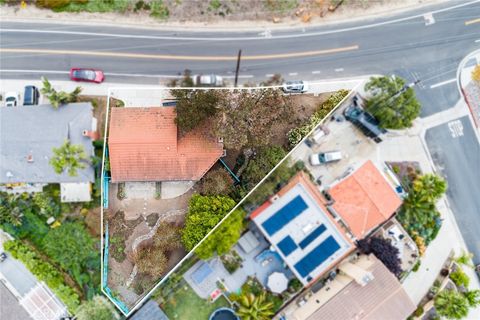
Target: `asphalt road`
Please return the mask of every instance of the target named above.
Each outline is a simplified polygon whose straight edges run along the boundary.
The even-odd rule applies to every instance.
[[[93,67],[103,69],[106,73],[108,82],[141,83],[157,83],[176,76],[188,67],[194,73],[217,73],[233,79],[237,50],[242,48],[241,81],[257,81],[279,72],[287,79],[321,79],[349,77],[370,74],[397,74],[411,81],[418,79],[423,80],[415,87],[422,106],[422,116],[427,116],[454,106],[460,97],[454,81],[458,65],[463,57],[480,46],[480,2],[450,1],[388,17],[336,25],[256,32],[194,32],[79,25],[0,22],[0,76],[4,78],[37,79],[44,74],[53,79],[67,79],[70,67]],[[465,227],[465,238],[472,251],[480,242],[480,235],[469,229],[478,224],[480,212],[479,196],[480,192],[478,144],[469,123],[464,123],[464,136],[455,140],[448,137],[449,129],[443,125],[427,131],[427,141],[438,165],[443,166],[450,187],[449,196],[461,228]],[[426,25],[423,14],[433,12],[434,24]]]
[[[480,2],[432,14],[436,23],[425,26],[424,13],[467,3],[463,1],[453,1],[413,11],[392,17],[333,26],[267,32],[268,38],[258,32],[206,33],[162,31],[147,29],[129,29],[109,27],[51,24],[21,23],[4,21],[0,23],[0,44],[1,48],[0,67],[2,77],[37,78],[46,70],[51,79],[66,79],[70,67],[93,67],[103,69],[107,74],[107,81],[122,82],[157,83],[165,78],[174,77],[187,68],[196,73],[214,73],[233,78],[237,50],[242,48],[241,81],[264,79],[272,73],[280,73],[286,78],[318,79],[337,78],[369,74],[399,74],[410,80],[422,79],[419,95],[422,100],[438,102],[424,107],[423,115],[429,115],[448,107],[450,101],[457,99],[454,84],[446,85],[452,90],[439,90],[429,95],[430,85],[454,78],[458,63],[466,54],[479,47],[480,23],[465,23],[480,17]]]
[[[3,283],[0,283],[0,318],[7,320],[31,320],[31,318],[22,306],[18,302],[12,293],[7,289]]]
[[[457,128],[459,122],[463,128],[463,134],[458,136],[453,134],[448,123],[427,130],[426,135],[426,142],[436,167],[447,180],[448,184],[447,196],[462,234],[470,250],[474,255],[474,263],[480,263],[480,243],[479,232],[480,210],[480,145],[476,138],[468,117],[463,117],[455,121]]]

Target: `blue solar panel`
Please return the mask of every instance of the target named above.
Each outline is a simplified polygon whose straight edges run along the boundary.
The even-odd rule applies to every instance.
[[[336,240],[331,236],[330,236],[301,260],[297,263],[294,266],[298,273],[304,278],[312,271],[316,268],[337,251],[340,247]]]
[[[306,209],[308,208],[308,206],[300,195],[298,195],[264,222],[261,224],[267,233],[271,236],[277,232],[281,229]]]
[[[286,256],[287,256],[296,249],[297,249],[297,245],[296,244],[290,236],[287,236],[277,244],[278,248],[281,250],[285,257]]]
[[[325,231],[326,229],[325,224],[324,226],[323,224],[318,227],[302,240],[299,244],[300,248],[304,249],[305,248],[313,241]]]
[[[193,272],[192,277],[196,284],[201,284],[213,271],[210,266],[206,263],[204,262],[198,269]]]

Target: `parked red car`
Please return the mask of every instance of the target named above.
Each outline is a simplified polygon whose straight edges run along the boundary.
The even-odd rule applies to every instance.
[[[74,81],[79,81],[92,82],[99,83],[103,82],[105,77],[103,72],[102,70],[83,68],[72,68],[70,71],[70,79]]]

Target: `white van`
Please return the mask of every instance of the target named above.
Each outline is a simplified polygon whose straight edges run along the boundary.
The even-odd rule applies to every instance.
[[[330,151],[328,152],[313,154],[310,157],[310,161],[311,165],[315,166],[318,165],[325,164],[338,161],[342,159],[342,153],[339,151]]]

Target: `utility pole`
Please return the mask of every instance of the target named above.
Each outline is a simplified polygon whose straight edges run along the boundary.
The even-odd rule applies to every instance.
[[[236,68],[235,77],[234,87],[237,87],[238,81],[238,77],[240,65],[241,56],[242,50],[240,49],[238,53]]]

